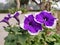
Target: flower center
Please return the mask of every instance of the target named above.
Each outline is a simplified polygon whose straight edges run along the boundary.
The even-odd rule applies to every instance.
[[[32,21],[33,22],[29,22],[30,27],[31,26],[34,26],[34,22]]]
[[[46,21],[48,21],[48,18],[46,17],[42,18]]]
[[[29,25],[32,25],[32,22],[29,22]]]

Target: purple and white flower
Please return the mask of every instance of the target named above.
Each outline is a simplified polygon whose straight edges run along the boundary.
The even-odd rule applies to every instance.
[[[35,18],[33,19],[38,23],[44,24],[47,28],[48,26],[48,28],[53,26],[56,19],[52,14],[51,12],[45,10],[43,11],[39,12],[41,13],[36,14]]]
[[[19,12],[15,12],[14,16],[12,17],[15,18],[18,23],[19,26],[20,22],[20,21],[18,17],[19,17],[20,13]]]
[[[31,14],[27,15],[29,16],[25,16],[25,18],[23,24],[20,24],[20,25],[23,29],[28,31],[31,35],[37,35],[42,29],[42,25],[38,23],[34,20],[34,16]],[[22,25],[23,25],[23,26],[22,27]]]
[[[11,15],[9,13],[7,17],[3,17],[5,18],[1,20],[0,23],[3,22],[8,23],[6,24],[10,25],[9,22],[10,17],[11,19]]]

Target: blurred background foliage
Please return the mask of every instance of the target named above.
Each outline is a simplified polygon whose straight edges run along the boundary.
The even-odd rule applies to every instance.
[[[2,3],[2,2],[0,2],[0,13],[14,13],[15,11],[22,10],[23,13],[27,12],[27,9],[25,9],[25,7],[24,8],[21,8],[19,7],[19,9],[17,8],[17,3],[16,0],[6,0],[7,3]],[[21,0],[21,5],[23,4],[24,5],[23,3],[26,2],[25,0],[23,1],[23,0]],[[28,0],[27,1],[28,1]]]
[[[6,3],[3,2],[4,3],[0,2],[0,13],[8,13],[8,12],[11,12],[10,10],[12,10],[12,13],[15,12],[15,10],[20,9],[24,10],[23,13],[25,10],[24,9],[31,10],[31,9],[29,9],[30,7],[27,6],[29,5],[29,1],[31,2],[32,4],[30,4],[30,5],[32,5],[32,7],[34,7],[34,9],[33,10],[41,10],[40,7],[38,4],[35,0],[5,0]],[[33,3],[31,1],[33,1]],[[34,4],[33,6],[32,4]],[[14,8],[15,10],[13,10]],[[34,5],[36,5],[34,6]],[[36,3],[36,4],[35,3]],[[38,5],[38,6],[37,5]],[[35,8],[36,8],[36,9]],[[38,9],[39,8],[39,9]]]
[[[5,3],[3,2],[4,3],[0,2],[0,13],[9,13],[7,12],[14,13],[18,8],[18,10],[22,9],[23,11],[21,12],[25,12],[25,10],[32,10],[37,11],[38,10],[42,10],[47,9],[45,10],[50,10],[51,6],[51,2],[50,1],[58,2],[60,0],[38,0],[39,2],[39,3],[35,0],[5,0]],[[14,9],[15,9],[15,10],[14,11]],[[11,10],[12,10],[12,11],[11,12]]]

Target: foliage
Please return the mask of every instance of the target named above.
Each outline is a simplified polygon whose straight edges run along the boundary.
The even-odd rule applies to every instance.
[[[15,14],[16,9],[14,8],[10,8],[12,9],[8,9],[9,13],[13,14],[14,12]]]
[[[8,13],[10,11],[6,10],[0,10],[0,13]]]
[[[60,45],[60,35],[58,34],[54,31],[53,32],[50,28],[49,30],[46,28],[41,32],[37,35],[33,36],[28,33],[27,31],[22,29],[21,27],[15,26],[11,27],[13,26],[9,26],[4,28],[6,29],[5,30],[9,32],[8,36],[5,38],[5,45]],[[45,32],[52,32],[52,34],[49,34]],[[55,30],[55,29],[54,28],[54,30]]]
[[[24,13],[28,12],[27,9],[23,8],[21,8],[19,10],[16,8],[10,8],[12,9],[8,9],[9,13],[10,13],[14,14],[16,11],[20,11],[21,9],[22,13]]]
[[[28,10],[24,8],[20,8],[19,10],[16,8],[11,8],[7,10],[0,10],[0,13],[9,13],[13,14],[17,11],[20,11],[21,9],[22,13],[27,13],[28,11]]]
[[[19,9],[23,12],[21,13],[27,13],[29,11],[25,8],[21,8]]]

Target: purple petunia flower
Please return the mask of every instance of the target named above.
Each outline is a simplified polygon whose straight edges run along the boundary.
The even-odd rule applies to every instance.
[[[22,12],[18,13],[20,12],[15,12],[14,16],[12,17],[15,18],[18,23],[19,26],[20,22],[20,21],[18,17],[21,13]]]
[[[34,15],[36,15],[34,20],[39,23],[41,23],[45,25],[46,27],[50,28],[55,24],[53,23],[57,21],[55,21],[56,19],[52,14],[52,13],[45,10],[37,14]]]
[[[40,31],[42,30],[42,25],[34,21],[34,18],[32,14],[31,14],[27,16],[26,16],[24,21],[23,24],[20,24],[21,27],[26,30],[32,35],[37,35],[39,32]]]
[[[6,24],[10,25],[9,22],[8,22],[11,17],[9,13],[7,17],[4,17],[4,19],[0,21],[0,23],[3,22],[8,23]]]

